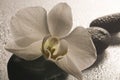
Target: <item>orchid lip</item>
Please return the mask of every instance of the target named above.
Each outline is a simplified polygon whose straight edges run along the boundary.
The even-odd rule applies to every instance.
[[[67,53],[62,53],[62,51],[59,52],[58,50],[60,46],[60,39],[56,37],[52,37],[48,36],[50,37],[46,37],[43,39],[42,48],[43,55],[48,59],[53,61],[58,60],[59,60],[63,57],[62,56],[66,54]]]

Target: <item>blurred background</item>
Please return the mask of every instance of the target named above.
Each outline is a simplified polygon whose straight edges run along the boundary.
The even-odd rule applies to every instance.
[[[8,80],[7,73],[7,63],[9,59],[12,54],[4,50],[4,46],[11,36],[9,29],[9,23],[11,16],[13,16],[16,12],[17,11],[22,8],[26,7],[37,6],[41,6],[43,7],[49,12],[53,6],[60,2],[65,2],[69,4],[71,6],[73,15],[73,25],[74,29],[76,26],[82,26],[86,28],[90,26],[88,25],[92,22],[91,21],[99,17],[110,14],[116,13],[120,13],[120,1],[118,0],[0,0],[0,80]],[[88,69],[84,71],[83,70],[83,74],[84,80],[120,80],[120,52],[119,39],[118,41],[118,45],[110,46],[106,49],[103,55],[101,56],[100,57],[98,64],[97,64],[89,69]],[[68,80],[74,80],[74,78],[70,76]],[[119,36],[120,35],[118,32],[117,36]],[[113,41],[115,41],[114,38]]]

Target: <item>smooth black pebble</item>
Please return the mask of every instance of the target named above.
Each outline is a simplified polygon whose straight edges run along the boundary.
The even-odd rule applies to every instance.
[[[100,54],[109,46],[111,37],[109,33],[109,32],[102,28],[98,27],[94,27],[96,26],[88,28],[87,29],[90,34],[94,44],[96,48],[98,54]]]
[[[50,61],[46,60],[43,56],[33,61],[26,61],[14,55],[13,54],[9,61],[7,66],[8,70],[8,74],[9,80],[66,80],[66,79],[68,75],[67,73],[60,69],[57,65]]]
[[[116,14],[107,15],[102,17],[100,17],[96,19],[91,22],[90,27],[94,27],[95,26],[100,27],[105,29],[111,34],[118,33],[120,30],[120,13],[116,13]]]

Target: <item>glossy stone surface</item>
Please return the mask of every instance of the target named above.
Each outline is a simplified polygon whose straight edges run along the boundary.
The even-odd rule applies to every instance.
[[[10,59],[8,63],[8,70],[9,80],[66,80],[66,79],[68,75],[67,73],[66,73],[58,67],[52,62],[46,60],[43,56],[33,61],[26,61],[14,55],[10,58]]]
[[[111,14],[104,16],[100,17],[96,19],[91,22],[90,27],[98,26],[99,27],[106,29],[109,33],[114,34],[119,32],[120,30],[120,13],[115,13],[117,14]]]

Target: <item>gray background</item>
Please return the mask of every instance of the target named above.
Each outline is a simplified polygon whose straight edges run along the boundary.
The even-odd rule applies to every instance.
[[[22,8],[32,6],[40,6],[44,7],[47,11],[51,11],[49,10],[56,4],[60,2],[66,2],[71,6],[73,15],[73,27],[79,26],[83,25],[82,26],[87,28],[92,20],[100,16],[102,16],[108,14],[120,12],[120,4],[119,0],[0,0],[0,80],[8,80],[7,75],[7,69],[6,71],[7,62],[9,58],[11,55],[12,54],[4,50],[4,48],[3,48],[6,42],[7,41],[8,41],[11,35],[9,31],[9,25],[10,17],[16,13],[16,11],[17,11]],[[89,69],[84,71],[83,74],[84,80],[120,80],[120,49],[119,45],[117,46],[111,46],[108,48],[106,50],[104,54],[101,59],[100,63],[97,65]],[[68,77],[70,78],[67,80],[76,80],[72,77]]]

